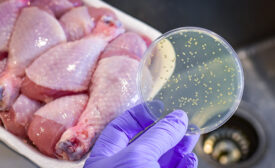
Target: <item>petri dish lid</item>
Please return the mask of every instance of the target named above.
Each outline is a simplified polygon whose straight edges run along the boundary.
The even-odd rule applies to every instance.
[[[230,45],[221,37],[213,32],[202,28],[194,27],[183,27],[167,32],[154,41],[147,50],[139,68],[137,83],[139,88],[140,95],[150,114],[157,120],[162,118],[174,110],[179,109],[183,110],[187,113],[189,120],[187,134],[201,134],[209,132],[217,128],[226,122],[233,114],[236,110],[241,100],[244,85],[243,70],[240,62],[236,53]],[[150,106],[152,101],[157,101],[163,104],[163,109]],[[154,84],[150,85],[151,81]]]

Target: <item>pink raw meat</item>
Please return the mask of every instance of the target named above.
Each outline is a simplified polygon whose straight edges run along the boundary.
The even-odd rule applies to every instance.
[[[117,19],[115,14],[114,13],[114,12],[109,9],[105,8],[99,8],[82,6],[82,7],[73,8],[62,16],[60,19],[60,22],[67,36],[68,41],[78,40],[81,38],[90,34],[93,28],[95,23],[103,16],[113,17],[111,18],[116,19]]]
[[[78,40],[83,37],[89,34],[92,30],[94,26],[94,22],[90,15],[86,6],[81,6],[83,7],[79,7],[71,9],[71,10],[66,13],[60,18],[60,22],[66,34],[68,42],[69,41]]]
[[[41,8],[47,11],[49,11],[53,13],[56,17],[59,17],[67,11],[73,8],[73,7],[82,5],[82,0],[31,0],[31,6],[36,6]]]
[[[1,2],[0,5],[0,52],[7,51],[8,51],[8,45],[13,28],[17,17],[19,13],[19,11],[22,7],[26,6],[28,1],[26,0],[6,0],[8,1]]]
[[[56,152],[59,157],[69,160],[79,160],[90,148],[97,135],[104,126],[111,120],[125,110],[139,102],[139,96],[137,91],[136,80],[139,63],[136,59],[132,59],[133,54],[141,54],[133,57],[136,58],[142,55],[146,48],[145,42],[137,35],[131,32],[123,34],[109,44],[102,55],[106,55],[100,60],[93,76],[90,91],[90,98],[87,107],[81,116],[76,126],[66,130],[59,141],[56,146]],[[150,88],[152,82],[152,78],[149,71],[147,71],[148,87]],[[122,53],[122,57],[117,54]],[[125,46],[127,48],[119,47],[121,46]],[[121,50],[124,52],[118,52]]]
[[[6,64],[7,63],[7,57],[2,57],[0,56],[0,74],[5,70]],[[1,55],[1,54],[0,54]]]
[[[3,72],[6,66],[7,58],[4,58],[0,59],[0,74]]]
[[[102,17],[102,20],[99,21],[91,35],[87,37],[77,41],[70,42],[54,47],[34,61],[26,70],[26,78],[23,82],[21,92],[34,99],[47,102],[58,97],[69,94],[82,92],[88,90],[90,79],[98,57],[108,43],[108,42],[124,32],[124,28],[116,21],[112,20],[109,18]]]
[[[88,100],[88,96],[84,94],[67,96],[55,100],[47,104],[41,108],[36,112],[28,130],[28,136],[35,146],[37,146],[40,151],[45,154],[54,157],[54,148],[56,143],[59,139],[63,132],[68,128],[74,126],[81,113],[84,109]]]
[[[149,37],[145,35],[141,35],[142,38],[145,42],[148,48],[151,44],[152,42],[152,41]]]
[[[90,98],[86,109],[82,114],[76,126],[69,129],[65,131],[56,147],[56,151],[58,155],[64,159],[73,160],[78,160],[90,149],[92,141],[95,136],[105,125],[109,121],[129,107],[136,104],[139,99],[136,88],[136,80],[137,69],[139,64],[136,60],[129,58],[121,56],[113,57],[100,60],[92,79],[92,85],[90,94]]]
[[[72,127],[65,131],[56,146],[56,152],[59,157],[69,160],[79,160],[84,154],[88,152],[96,137],[106,124],[124,111],[138,103],[140,100],[137,89],[136,80],[139,63],[137,60],[124,56],[114,56],[102,59],[101,59],[93,76],[90,91],[90,98],[87,107],[81,116],[76,126]],[[150,74],[148,74],[148,83],[152,80]]]
[[[5,110],[10,107],[18,95],[19,90],[21,83],[21,77],[24,76],[25,68],[35,59],[41,54],[50,48],[62,42],[66,42],[66,37],[64,32],[61,26],[57,20],[52,16],[40,9],[35,7],[31,7],[27,8],[24,8],[21,13],[17,20],[11,39],[9,50],[9,54],[7,66],[5,70],[2,74],[0,78],[0,109]]]
[[[36,112],[42,105],[38,102],[34,100],[32,100],[25,96],[21,94],[16,100],[14,104],[12,106],[9,112],[0,113],[0,116],[6,129],[12,133],[18,136],[23,138],[27,138],[27,129],[32,119],[34,112]]]
[[[88,7],[88,10],[90,15],[95,22],[97,22],[103,15],[106,16],[116,19],[117,19],[117,18],[114,12],[111,10],[107,8],[101,8],[91,7],[92,6]]]
[[[25,133],[24,135],[25,129],[25,128],[20,125],[16,124],[18,123],[13,122],[13,119],[11,117],[11,113],[7,112],[1,112],[0,114],[0,118],[2,121],[2,123],[7,130],[9,131],[13,130],[13,134],[20,137],[25,138]]]
[[[6,58],[8,56],[8,52],[0,52],[0,59]]]
[[[135,59],[140,60],[141,57],[142,59],[143,54],[147,48],[146,45],[146,44],[142,38],[136,33],[132,32],[127,32],[123,34],[122,34],[109,45],[107,47],[104,51],[102,55],[99,57],[103,58],[111,56],[119,56],[123,55],[128,56]],[[127,40],[127,39],[131,39],[132,40]]]
[[[26,67],[37,57],[48,49],[62,42],[66,42],[66,37],[64,32],[61,26],[57,20],[53,17],[47,13],[40,9],[35,7],[30,7],[28,8],[24,8],[16,23],[14,32],[11,39],[8,66],[10,70],[15,72],[15,75],[22,76]]]

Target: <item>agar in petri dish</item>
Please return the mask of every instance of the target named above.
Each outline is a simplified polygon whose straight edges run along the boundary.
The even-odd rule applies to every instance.
[[[149,113],[157,120],[162,118],[174,110],[179,109],[183,110],[187,113],[189,120],[187,134],[200,134],[209,132],[217,128],[227,121],[233,114],[236,110],[241,100],[244,85],[243,72],[240,62],[236,53],[228,43],[220,36],[206,29],[194,27],[183,27],[167,32],[153,42],[146,52],[140,67],[137,81],[141,97],[149,110]],[[163,105],[163,109],[153,107],[149,106],[151,101],[160,101]],[[153,83],[153,87],[148,90],[148,71],[150,72]]]

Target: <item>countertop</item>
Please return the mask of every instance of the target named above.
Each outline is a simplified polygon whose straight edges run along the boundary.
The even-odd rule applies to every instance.
[[[6,145],[1,142],[0,143],[0,168],[36,168],[38,167],[31,162],[25,158],[18,154],[14,151],[8,148]]]

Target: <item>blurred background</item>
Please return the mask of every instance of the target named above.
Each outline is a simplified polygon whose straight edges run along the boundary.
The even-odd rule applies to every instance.
[[[175,28],[186,26],[196,26],[205,28],[213,31],[225,38],[233,47],[237,52],[241,60],[244,69],[245,81],[245,87],[242,102],[234,116],[223,126],[212,132],[201,136],[195,150],[199,158],[199,168],[258,168],[275,168],[275,164],[274,160],[275,156],[275,85],[275,1],[255,0],[233,0],[229,1],[213,0],[204,1],[202,0],[145,0],[132,1],[126,0],[105,0],[106,2],[150,25],[163,33]]]
[[[275,82],[275,1],[269,0],[233,0],[229,1],[213,0],[138,0],[134,1],[124,0],[104,0],[108,3],[150,25],[163,33],[175,28],[185,26],[196,26],[205,28],[213,31],[225,38],[233,47],[238,53],[243,65],[245,77],[245,88],[242,102],[239,108],[235,114],[225,125],[214,131],[205,135],[202,135],[195,149],[199,159],[199,168],[225,168],[229,167],[240,168],[275,168],[275,164],[274,160],[275,156]],[[26,167],[31,168],[36,166],[31,163],[7,148],[4,144],[0,143],[0,158],[6,162],[1,162],[0,167]]]
[[[144,0],[132,1],[130,2],[126,0],[104,0],[108,3],[135,17],[157,29],[163,33],[175,28],[183,26],[197,26],[209,29],[217,33],[226,39],[233,47],[237,48],[263,40],[270,37],[275,34],[275,1],[271,0],[268,1],[264,0],[233,0],[229,1],[213,0],[169,0],[171,1],[163,0]]]

